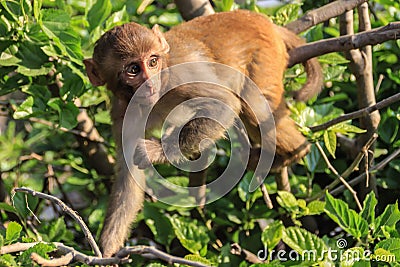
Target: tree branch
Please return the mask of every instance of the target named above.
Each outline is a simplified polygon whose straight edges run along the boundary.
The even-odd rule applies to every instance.
[[[400,93],[398,93],[381,101],[376,104],[356,111],[346,114],[340,116],[327,122],[320,125],[314,126],[310,126],[309,129],[314,132],[324,130],[336,124],[349,120],[369,115],[372,112],[381,109],[390,105],[400,100]]]
[[[368,172],[368,174],[371,174],[375,172],[384,168],[387,164],[400,155],[400,149],[397,149],[391,154],[383,160],[377,164],[373,166],[366,172],[363,173],[348,182],[352,186],[356,185],[362,181],[367,177],[367,173]],[[342,186],[339,186],[339,187],[331,191],[331,195],[336,195],[344,191],[346,187]]]
[[[400,39],[400,22],[392,22],[385,26],[368,31],[351,35],[342,36],[337,38],[332,38],[309,43],[293,49],[289,51],[289,60],[288,67],[292,67],[296,64],[303,62],[311,58],[333,52],[346,51],[363,47],[367,45],[376,45],[387,41]]]
[[[298,34],[322,22],[326,21],[330,19],[338,16],[348,11],[353,9],[359,5],[367,1],[368,0],[340,0],[333,2],[316,9],[309,11],[302,17],[286,25],[285,27],[295,33]]]
[[[369,150],[369,148],[373,145],[376,140],[378,136],[376,132],[371,138],[363,147],[359,152],[351,164],[340,176],[344,178],[345,179],[347,179],[352,172],[359,166],[359,164],[364,157],[365,156],[365,152]],[[320,192],[312,197],[311,197],[305,200],[308,202],[310,202],[314,200],[322,198],[325,196],[325,192],[331,190],[340,183],[340,179],[335,179],[333,182],[328,185]],[[343,188],[347,188],[347,186],[343,185]],[[349,182],[346,184],[351,185]]]
[[[231,251],[230,249],[231,254],[240,256],[244,256],[246,261],[256,264],[259,263],[263,263],[263,261],[259,259],[256,255],[251,252],[247,250],[242,248],[239,244],[235,243],[231,245]]]
[[[14,188],[13,190],[13,194],[15,194],[15,192],[21,192],[27,194],[31,194],[32,196],[36,196],[40,198],[46,199],[58,205],[62,210],[73,218],[80,226],[86,238],[93,250],[96,256],[101,257],[102,255],[99,248],[96,243],[89,229],[86,225],[84,221],[82,219],[78,214],[59,199],[57,197],[53,196],[30,189],[28,188],[23,187],[19,188]]]
[[[328,167],[336,177],[337,179],[335,180],[342,182],[342,183],[351,193],[359,209],[362,210],[362,206],[357,196],[357,193],[347,182],[338,172],[333,166],[330,162],[328,158],[322,148],[318,142],[315,143],[315,144],[322,156],[324,160]]]
[[[61,258],[46,259],[35,253],[32,252],[31,259],[43,266],[63,266],[78,262],[84,263],[90,266],[100,265],[101,266],[122,264],[131,261],[125,257],[133,254],[137,254],[147,256],[142,254],[149,254],[170,264],[180,264],[197,267],[207,267],[208,265],[201,263],[170,255],[151,246],[141,246],[141,245],[123,248],[118,252],[116,257],[105,258],[89,256],[76,250],[72,247],[67,246],[62,243],[56,242],[44,244],[53,244],[59,253],[63,255]],[[35,242],[31,243],[17,243],[10,245],[0,247],[0,254],[14,253],[17,252],[24,251],[40,243],[41,242]]]

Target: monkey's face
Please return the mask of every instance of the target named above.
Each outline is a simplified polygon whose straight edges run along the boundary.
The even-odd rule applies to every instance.
[[[90,81],[96,86],[107,84],[107,86],[117,97],[129,100],[135,94],[135,101],[145,104],[154,104],[158,100],[161,88],[161,76],[160,72],[165,64],[164,59],[169,50],[169,46],[156,24],[151,30],[135,23],[129,23],[114,28],[103,35],[97,42],[94,50],[93,59],[86,59],[84,61]]]
[[[159,98],[161,87],[160,73],[163,65],[163,60],[162,56],[156,53],[150,53],[153,51],[149,51],[148,53],[143,54],[138,57],[126,59],[121,71],[118,75],[118,79],[121,86],[117,89],[125,91],[125,95],[132,97],[135,93],[135,100],[143,104],[154,104]]]

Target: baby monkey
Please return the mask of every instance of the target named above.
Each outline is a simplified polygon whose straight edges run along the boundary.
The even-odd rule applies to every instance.
[[[303,157],[309,150],[309,144],[291,119],[284,97],[283,76],[287,66],[289,50],[301,45],[305,42],[288,30],[273,24],[263,15],[247,11],[240,10],[231,12],[225,12],[194,19],[177,26],[163,34],[156,25],[151,30],[135,23],[130,23],[116,27],[107,32],[97,41],[94,49],[93,58],[84,60],[88,77],[94,86],[106,85],[113,94],[112,118],[113,122],[113,133],[117,146],[117,159],[116,176],[101,237],[101,246],[105,257],[113,255],[123,244],[128,235],[130,227],[142,205],[144,200],[143,186],[146,182],[134,180],[125,163],[122,151],[122,122],[129,102],[139,87],[154,75],[158,75],[162,70],[182,63],[199,62],[213,62],[227,65],[248,77],[255,83],[268,102],[275,122],[276,136],[276,149],[272,169],[277,170]],[[178,104],[189,99],[201,97],[213,98],[229,106],[244,122],[251,145],[256,151],[265,136],[261,136],[258,127],[258,122],[249,106],[242,101],[239,96],[245,86],[244,82],[232,80],[234,90],[224,90],[220,87],[202,84],[181,86],[168,92],[160,101],[160,94],[163,87],[151,82],[146,83],[144,90],[140,89],[135,97],[144,104],[153,104],[157,102],[157,107],[147,123],[146,131],[160,126],[168,113]],[[199,146],[200,142],[205,139],[217,140],[224,137],[225,131],[221,125],[213,120],[202,117],[191,120],[181,129],[179,137],[179,149],[186,158],[195,159],[201,152]],[[304,101],[317,94],[321,89],[323,77],[321,67],[316,59],[310,59],[304,63],[307,76],[307,81],[301,89],[295,92],[293,96],[295,100]],[[147,137],[142,143],[147,152],[145,157],[135,158],[135,162],[141,169],[152,163],[168,163],[167,159],[160,141]],[[234,123],[234,117],[227,114],[225,122],[231,127]],[[200,106],[195,109],[207,114],[207,106]],[[259,99],[254,99],[250,104],[257,105]]]

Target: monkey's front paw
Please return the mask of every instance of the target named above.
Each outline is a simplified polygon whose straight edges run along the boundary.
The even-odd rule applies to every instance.
[[[139,169],[145,169],[149,167],[154,163],[162,163],[163,153],[163,151],[161,145],[158,141],[145,139],[145,140],[142,139],[138,142],[134,156],[134,164],[137,165]]]

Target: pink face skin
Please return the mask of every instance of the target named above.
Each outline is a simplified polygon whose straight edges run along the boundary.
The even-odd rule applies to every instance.
[[[154,80],[159,81],[159,76],[155,80],[153,76],[154,76],[160,73],[162,68],[162,60],[160,56],[156,55],[142,55],[142,56],[129,62],[128,64],[125,64],[123,72],[121,74],[120,79],[126,84],[134,88],[138,88],[135,98],[136,99],[143,104],[147,104],[149,105],[153,104],[158,101],[160,90],[160,82],[154,82]],[[153,77],[152,81],[149,79]]]

